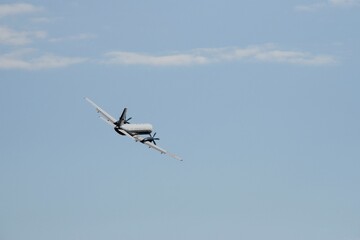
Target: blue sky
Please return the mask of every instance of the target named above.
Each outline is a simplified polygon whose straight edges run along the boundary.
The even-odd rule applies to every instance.
[[[40,1],[0,2],[0,145],[0,240],[95,240],[99,239],[154,240],[244,239],[251,240],[360,240],[360,162],[360,116],[359,105],[360,7],[359,0],[269,1],[104,1]],[[125,106],[135,122],[151,122],[160,138],[159,145],[184,157],[184,162],[176,161],[120,136],[100,120],[92,107],[83,99],[86,95],[116,118]]]

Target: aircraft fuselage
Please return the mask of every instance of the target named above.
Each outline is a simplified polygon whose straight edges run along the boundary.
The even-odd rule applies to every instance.
[[[151,133],[153,128],[151,124],[124,124],[120,126],[120,130],[121,129],[125,131],[131,135],[142,135],[149,134]],[[119,127],[114,127],[115,131],[121,135],[125,135],[119,131],[118,132]]]

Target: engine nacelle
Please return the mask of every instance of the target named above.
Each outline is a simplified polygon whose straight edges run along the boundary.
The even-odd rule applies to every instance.
[[[119,127],[129,133],[136,134],[150,134],[152,132],[152,128],[153,129],[151,124],[124,124]]]

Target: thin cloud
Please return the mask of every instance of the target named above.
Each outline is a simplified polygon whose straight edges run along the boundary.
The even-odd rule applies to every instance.
[[[31,21],[34,23],[49,23],[53,21],[53,20],[47,17],[33,17],[35,18],[31,18]]]
[[[43,40],[50,41],[45,31],[21,30],[17,30],[11,27],[0,25],[0,46],[8,49],[8,53],[0,52],[0,69],[17,70],[37,70],[62,68],[88,61],[88,59],[83,57],[73,57],[61,56],[49,53],[47,53],[45,49],[39,50],[31,48],[24,48],[24,46],[30,46],[42,39]],[[20,4],[0,4],[0,18],[12,16],[17,16],[24,14],[34,13],[42,10],[43,8],[28,4],[18,3]],[[80,40],[90,38],[90,35],[80,34],[76,36],[60,39],[56,39],[53,41]],[[33,22],[39,23],[50,22],[49,18],[38,17],[30,19]]]
[[[18,3],[14,4],[0,4],[0,18],[9,16],[14,15],[25,14],[37,12],[42,10],[44,8],[34,6],[34,5],[23,3]]]
[[[331,7],[335,8],[344,7],[359,7],[360,5],[360,0],[326,0],[328,1],[321,2],[317,2],[312,4],[302,5],[298,5],[293,8],[297,11],[304,12],[314,12],[322,9]]]
[[[330,4],[332,4],[334,6],[360,6],[360,0],[329,0]]]
[[[80,64],[88,60],[86,58],[58,56],[53,54],[38,54],[38,51],[34,49],[22,49],[6,54],[0,55],[0,69],[10,69],[33,70],[37,70],[48,69],[61,68],[76,64]]]
[[[10,28],[4,26],[0,26],[0,44],[9,45],[23,45],[31,43],[34,39],[38,39],[45,38],[47,34],[43,31],[17,31]]]
[[[60,42],[75,41],[79,41],[88,40],[96,38],[96,35],[92,34],[88,34],[82,33],[83,34],[79,34],[71,36],[64,37],[54,38],[49,39],[50,42],[56,43]]]
[[[109,52],[105,54],[105,60],[102,62],[106,64],[123,65],[143,65],[163,67],[170,66],[188,66],[201,65],[215,63],[242,61],[250,61],[276,63],[283,63],[299,65],[327,65],[336,63],[335,57],[328,55],[319,55],[298,51],[289,51],[281,50],[269,45],[265,45],[263,46],[255,46],[244,48],[223,48],[201,49],[192,50],[186,53],[177,53],[162,55],[154,55],[130,52],[118,51]]]
[[[199,56],[195,54],[175,54],[159,56],[150,55],[130,52],[114,51],[116,52],[110,52],[105,54],[107,59],[105,62],[109,64],[130,65],[141,65],[164,66],[169,66],[190,65],[196,65],[208,63],[208,59],[204,56]]]
[[[283,50],[271,45],[259,45],[242,48],[237,47],[215,48],[207,48],[195,49],[183,52],[176,52],[165,54],[151,54],[123,51],[113,51],[105,53],[101,63],[116,65],[137,65],[163,67],[178,66],[194,66],[221,63],[241,61],[252,62],[258,62],[281,63],[299,65],[327,65],[336,63],[334,56],[316,54],[300,51],[293,51]],[[5,26],[0,25],[0,46],[4,45],[9,48],[9,53],[0,53],[0,69],[13,69],[36,70],[65,67],[89,61],[89,59],[81,57],[68,57],[45,53],[44,49],[39,51],[28,48],[24,48],[24,46],[30,46],[42,39],[55,44],[60,43],[74,41],[81,41],[96,38],[96,36],[91,34],[82,33],[75,35],[55,38],[48,37],[46,31],[33,31],[25,30],[21,31]],[[0,4],[0,18],[13,15],[17,15],[37,12],[43,9],[30,4]],[[328,4],[339,5],[353,4],[359,0],[328,0]],[[39,18],[32,18],[32,22],[47,22],[51,19],[38,17]]]
[[[295,6],[295,10],[301,12],[313,12],[321,9],[327,6],[326,3],[313,3],[315,4],[301,5]]]

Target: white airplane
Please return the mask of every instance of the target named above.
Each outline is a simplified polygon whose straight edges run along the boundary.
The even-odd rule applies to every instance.
[[[86,96],[85,100],[95,107],[97,112],[100,113],[100,118],[113,127],[118,134],[127,136],[136,141],[142,143],[146,145],[150,148],[154,149],[158,151],[162,154],[166,154],[178,160],[182,161],[182,158],[174,154],[170,153],[156,145],[155,140],[161,140],[155,137],[156,133],[151,136],[152,128],[152,124],[130,124],[129,121],[132,118],[126,118],[127,107],[126,109],[125,107],[118,121],[105,111],[98,106]],[[142,137],[139,135],[146,135],[150,135],[147,137]]]

